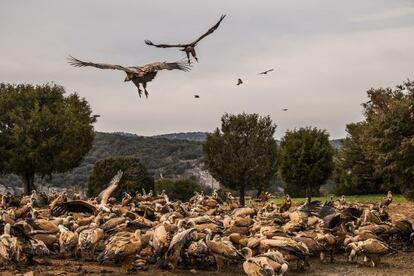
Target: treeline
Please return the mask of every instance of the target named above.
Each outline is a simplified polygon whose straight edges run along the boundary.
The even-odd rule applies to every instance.
[[[258,196],[283,181],[284,191],[294,196],[312,196],[320,194],[320,187],[327,183],[334,183],[333,191],[338,195],[379,193],[391,190],[414,199],[414,82],[408,81],[394,89],[388,88],[371,89],[367,92],[369,100],[363,104],[364,121],[346,125],[348,136],[342,141],[329,141],[329,135],[325,130],[309,127],[288,130],[279,142],[275,138],[277,126],[270,117],[257,114],[225,114],[221,119],[221,124],[214,132],[207,134],[204,142],[189,141],[195,134],[199,140],[204,133],[172,134],[183,140],[147,137],[121,133],[116,134],[91,132],[97,116],[92,114],[87,102],[74,94],[65,97],[63,87],[53,85],[0,85],[0,109],[8,111],[0,114],[0,173],[6,176],[0,179],[0,183],[9,186],[18,186],[18,179],[25,179],[25,192],[29,193],[33,183],[32,176],[36,176],[35,183],[56,186],[85,188],[89,183],[89,195],[96,195],[106,184],[118,168],[126,171],[125,186],[119,191],[136,192],[142,189],[163,189],[175,194],[177,198],[186,199],[195,191],[202,190],[195,179],[182,179],[183,175],[194,169],[206,168],[223,187],[237,192],[243,205],[246,191],[256,190]]]
[[[382,192],[389,190],[403,194],[410,199],[414,199],[414,82],[407,80],[403,85],[398,85],[395,89],[387,88],[372,89],[368,91],[369,101],[363,104],[364,121],[348,124],[346,128],[348,134],[343,143],[343,147],[338,151],[336,162],[335,180],[337,184],[334,191],[338,194],[366,194]]]

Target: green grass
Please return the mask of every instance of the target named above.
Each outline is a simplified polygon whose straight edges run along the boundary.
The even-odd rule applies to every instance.
[[[347,202],[358,203],[377,203],[381,202],[385,195],[386,194],[382,194],[378,195],[357,195],[347,196],[345,197]],[[407,203],[408,201],[401,195],[393,195],[393,203],[397,203],[398,204],[403,203]],[[297,204],[303,203],[305,202],[305,198],[292,198],[292,203]],[[329,199],[329,196],[325,196],[323,197],[312,197],[312,201],[317,200],[324,202]],[[283,197],[278,197],[275,199],[271,199],[270,202],[275,202],[276,204],[280,204],[284,201]],[[334,197],[334,200],[336,200],[340,197]]]

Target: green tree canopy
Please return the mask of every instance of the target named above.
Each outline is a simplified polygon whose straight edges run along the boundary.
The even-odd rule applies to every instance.
[[[201,192],[201,187],[193,179],[187,178],[182,178],[178,179],[160,179],[156,181],[155,186],[156,192],[161,193],[164,189],[170,200],[180,200],[184,202],[188,201],[194,194],[194,192]]]
[[[94,166],[93,170],[88,183],[88,196],[92,197],[96,196],[107,187],[110,181],[117,172],[118,170],[122,170],[124,173],[119,186],[112,196],[114,196],[119,199],[123,197],[123,193],[126,192],[134,194],[141,191],[143,187],[147,192],[154,189],[154,181],[147,171],[146,167],[142,164],[138,158],[129,156],[114,156],[97,161]]]
[[[205,163],[212,176],[216,178],[223,186],[240,191],[240,204],[244,206],[244,195],[246,189],[262,189],[270,183],[270,179],[277,173],[277,144],[273,136],[275,132],[276,128],[269,116],[261,117],[257,114],[249,114],[243,113],[238,115],[233,115],[225,114],[221,120],[222,124],[221,129],[217,128],[214,133],[208,135],[203,147],[205,158]]]
[[[344,194],[348,195],[357,194],[370,194],[377,193],[384,190],[382,186],[383,181],[382,178],[375,173],[374,162],[367,157],[365,143],[366,145],[366,134],[364,133],[366,126],[365,122],[347,124],[346,128],[347,136],[343,141],[341,148],[337,152],[335,160],[335,168],[334,179],[336,184],[334,188],[334,194],[339,195]]]
[[[34,187],[34,178],[36,174],[42,177],[54,173],[64,172],[79,165],[84,155],[90,150],[94,137],[93,124],[96,120],[96,116],[92,116],[90,107],[86,100],[81,98],[76,94],[72,94],[66,97],[64,95],[65,91],[62,86],[51,84],[38,85],[24,84],[15,85],[0,83],[0,173],[13,173],[22,177],[24,181],[24,191],[27,195]]]
[[[373,161],[376,174],[381,176],[384,180],[385,187],[392,190],[400,190],[409,198],[414,199],[414,82],[407,81],[402,85],[397,86],[396,89],[386,88],[372,89],[368,91],[369,101],[363,104],[366,125],[365,132],[365,151],[368,158]]]
[[[285,184],[285,192],[295,196],[306,196],[310,197],[313,194],[318,194],[320,186],[329,178],[334,167],[333,158],[334,151],[329,142],[329,135],[325,131],[314,128],[300,128],[299,130],[287,131],[281,142],[279,154],[280,160],[279,166],[280,174]]]

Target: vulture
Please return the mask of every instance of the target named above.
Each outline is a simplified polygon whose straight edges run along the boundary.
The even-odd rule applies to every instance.
[[[189,64],[191,63],[190,58],[190,54],[198,63],[198,58],[196,54],[195,48],[200,41],[207,36],[214,32],[219,26],[222,21],[225,17],[227,15],[222,15],[217,23],[206,32],[194,41],[190,43],[184,44],[155,44],[149,40],[145,40],[146,45],[154,46],[160,48],[170,48],[174,47],[177,48],[181,48],[181,51],[185,52],[187,57],[188,63]]]
[[[283,108],[282,111],[288,111],[288,109],[287,108]]]
[[[365,259],[371,262],[372,267],[374,267],[380,263],[380,256],[388,254],[394,252],[395,250],[382,241],[375,239],[368,239],[364,241],[354,242],[347,245],[347,250],[352,249],[349,255],[349,259],[352,261],[359,255],[364,255]]]
[[[123,171],[118,171],[116,175],[112,179],[108,187],[99,194],[97,198],[100,203],[98,206],[96,206],[88,202],[81,200],[74,200],[66,202],[58,203],[51,210],[51,216],[59,216],[63,215],[67,213],[83,213],[95,215],[97,214],[98,210],[102,209],[105,211],[109,212],[109,210],[106,206],[108,202],[109,197],[118,186],[123,174]]]
[[[242,84],[243,84],[243,82],[241,78],[238,78],[236,85],[238,86]]]
[[[282,213],[289,211],[290,208],[292,204],[291,199],[288,193],[286,196],[285,194],[285,198],[283,203],[279,210],[281,214]]]
[[[269,69],[265,71],[258,73],[259,74],[265,75],[269,73],[270,72],[274,71],[273,67],[272,69]]]
[[[194,98],[200,98],[200,96],[198,95],[194,95]]]
[[[132,81],[138,90],[139,98],[142,94],[141,85],[144,91],[146,98],[148,98],[148,92],[146,88],[148,82],[152,81],[160,70],[173,70],[175,69],[183,71],[189,71],[191,67],[181,62],[156,62],[148,64],[141,66],[125,66],[110,64],[101,63],[85,62],[71,56],[67,59],[69,64],[75,67],[85,67],[89,66],[94,67],[101,69],[105,69],[120,70],[125,72],[126,74],[125,82]]]
[[[380,204],[380,208],[384,207],[388,207],[392,202],[393,198],[391,190],[390,192],[389,190],[387,196],[383,198],[382,202]]]

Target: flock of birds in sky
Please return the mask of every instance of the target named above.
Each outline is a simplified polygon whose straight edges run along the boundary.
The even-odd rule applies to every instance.
[[[156,44],[149,40],[145,40],[145,44],[159,48],[178,48],[186,54],[187,64],[183,62],[156,62],[144,65],[145,66],[124,66],[111,64],[87,62],[77,59],[71,56],[69,58],[69,64],[76,67],[84,67],[89,66],[101,69],[105,69],[120,70],[126,72],[126,77],[123,81],[132,81],[138,89],[139,96],[141,97],[142,93],[141,86],[147,98],[149,94],[147,88],[147,83],[153,80],[157,74],[158,71],[163,70],[174,70],[189,71],[191,68],[191,57],[198,62],[198,59],[196,49],[197,44],[203,39],[217,30],[226,15],[222,15],[217,23],[213,26],[205,33],[192,42],[188,43],[170,44]],[[259,75],[266,75],[275,70],[272,68],[259,73]],[[238,86],[244,83],[242,79],[238,78],[236,85]],[[200,98],[200,95],[196,94],[193,98]],[[282,109],[283,111],[287,111],[287,109]]]

